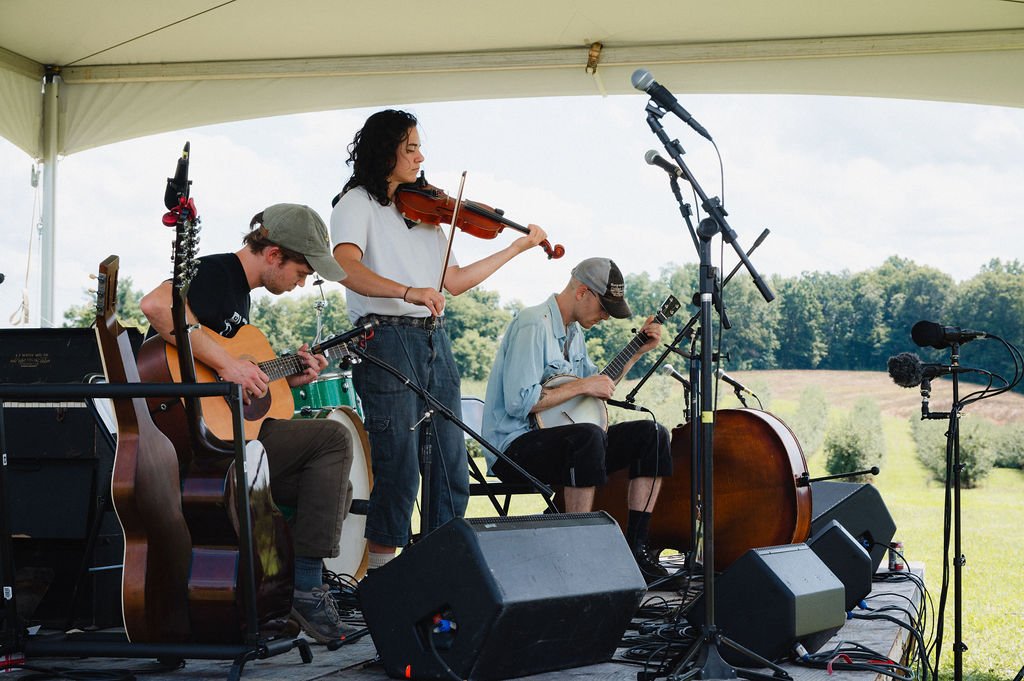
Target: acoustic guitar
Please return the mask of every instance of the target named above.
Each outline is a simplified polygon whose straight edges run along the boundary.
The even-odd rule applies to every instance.
[[[243,408],[245,440],[257,439],[261,424],[268,418],[289,419],[294,415],[294,401],[286,377],[303,373],[307,366],[298,355],[276,356],[264,334],[252,324],[240,327],[234,337],[227,338],[203,327],[192,333],[204,333],[236,359],[247,359],[256,364],[270,379],[268,392],[260,397],[254,397]],[[177,347],[158,336],[153,336],[145,341],[140,351],[138,361],[141,375],[147,382],[181,382],[180,360]],[[213,436],[223,440],[233,439],[232,411],[228,400],[218,397],[207,397],[200,400],[205,426]],[[369,336],[373,325],[367,324],[310,347],[310,354],[324,354],[332,360],[332,351],[360,336]],[[196,381],[202,383],[220,381],[216,371],[199,361],[194,361]],[[157,400],[151,405],[163,412],[169,411],[173,405],[165,401]]]
[[[122,578],[122,611],[126,634],[131,642],[181,642],[189,639],[188,583],[192,541],[183,515],[179,484],[178,460],[172,443],[153,423],[143,398],[117,398],[112,400],[117,422],[117,441],[111,481],[113,505],[124,534],[124,554]],[[113,384],[140,383],[139,374],[128,337],[116,318],[118,257],[111,255],[99,265],[96,313],[96,334],[107,382]]]
[[[602,399],[586,395],[579,395],[548,409],[533,414],[533,421],[536,428],[546,428],[579,423],[591,423],[607,430],[608,424],[607,405]],[[616,383],[622,378],[624,370],[628,362],[650,338],[641,330],[608,364],[600,373],[607,376]],[[674,296],[669,295],[655,314],[655,321],[661,325],[678,311],[680,304]],[[550,388],[565,384],[580,378],[569,374],[555,374],[545,381],[543,387]]]

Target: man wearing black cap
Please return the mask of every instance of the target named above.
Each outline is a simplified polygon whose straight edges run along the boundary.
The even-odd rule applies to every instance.
[[[276,203],[253,217],[240,251],[199,257],[199,268],[188,289],[186,311],[187,322],[203,326],[189,335],[193,356],[214,371],[221,379],[242,385],[247,404],[250,396],[261,397],[268,392],[270,379],[255,363],[244,357],[235,357],[211,334],[232,338],[249,320],[251,291],[261,287],[276,295],[304,285],[306,277],[316,272],[326,279],[338,282],[347,275],[332,256],[327,228],[318,214],[306,205]],[[353,458],[351,438],[341,423],[328,419],[301,420],[265,420],[257,437],[265,448],[270,466],[271,490],[276,502],[296,509],[291,525],[296,558],[292,618],[317,642],[329,644],[356,630],[341,621],[327,584],[322,584],[323,557],[338,556],[342,524],[350,505],[349,476]],[[151,330],[171,344],[175,342],[171,309],[173,290],[168,280],[141,299],[140,307],[151,323]],[[306,365],[305,372],[286,377],[291,388],[310,383],[328,363],[323,355],[311,355],[305,345],[296,352]]]
[[[503,337],[487,385],[482,434],[526,470],[548,484],[564,485],[565,512],[590,512],[596,487],[605,483],[608,472],[629,467],[630,475],[628,494],[629,520],[625,536],[648,583],[664,578],[668,573],[646,549],[647,530],[662,478],[672,474],[669,434],[662,426],[645,420],[614,424],[607,430],[590,423],[575,423],[540,429],[534,428],[532,416],[583,395],[605,400],[612,397],[616,384],[588,358],[583,331],[610,317],[625,318],[633,316],[625,297],[625,284],[619,268],[608,258],[589,258],[576,266],[566,287],[542,304],[522,310],[510,324]],[[649,338],[628,361],[619,376],[625,376],[641,354],[659,345],[662,326],[649,317],[642,328]],[[498,476],[509,480],[516,475],[500,459],[491,467]],[[579,380],[544,386],[550,377],[569,374]]]

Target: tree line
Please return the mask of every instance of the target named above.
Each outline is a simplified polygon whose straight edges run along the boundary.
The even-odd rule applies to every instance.
[[[888,357],[905,351],[916,351],[924,362],[948,362],[948,352],[915,347],[909,333],[916,321],[924,320],[994,333],[1017,345],[1024,339],[1024,263],[993,259],[968,280],[958,282],[936,268],[893,256],[877,267],[857,273],[806,272],[794,277],[771,276],[767,280],[777,299],[767,304],[743,269],[723,287],[721,298],[731,329],[722,329],[717,314],[712,331],[724,364],[730,370],[789,369],[885,370]],[[699,287],[697,264],[666,267],[656,277],[646,273],[626,275],[626,296],[637,317],[625,320],[609,319],[588,331],[588,349],[600,367],[632,339],[637,328],[672,293],[684,306],[666,324],[662,339],[667,343],[677,336],[697,309],[691,302]],[[480,288],[451,299],[446,309],[447,327],[464,379],[486,379],[502,332],[524,303],[517,301],[502,303],[497,292]],[[336,285],[322,294],[299,297],[260,297],[253,301],[250,321],[262,328],[275,350],[288,352],[313,339],[316,333],[315,302],[323,301],[322,321],[326,336],[350,329],[343,293]],[[961,349],[961,364],[1004,374],[1008,372],[1008,353],[995,341],[977,341]],[[126,277],[119,287],[119,317],[124,325],[148,326],[137,305],[142,295]],[[65,326],[88,326],[95,320],[92,300],[64,312]],[[632,368],[631,377],[639,377],[650,367],[658,353],[648,353]]]

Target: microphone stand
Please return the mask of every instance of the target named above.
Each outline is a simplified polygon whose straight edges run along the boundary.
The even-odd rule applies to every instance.
[[[953,386],[950,412],[930,412],[929,407],[931,387],[929,378],[921,382],[922,408],[922,419],[948,419],[946,451],[946,468],[944,514],[944,571],[948,565],[949,527],[952,513],[954,542],[954,642],[953,646],[954,662],[954,681],[963,681],[963,653],[967,648],[962,639],[962,568],[966,561],[962,548],[961,473],[965,467],[960,458],[959,423],[962,406],[959,399],[959,375],[963,369],[959,364],[960,354],[959,342],[950,344],[950,372]],[[944,587],[940,597],[935,644],[935,673],[938,674],[942,645],[943,621],[947,593]]]
[[[791,678],[785,670],[726,637],[716,626],[714,557],[715,545],[713,487],[713,457],[714,409],[712,390],[713,298],[717,273],[712,263],[711,240],[718,233],[733,246],[765,300],[770,302],[774,296],[736,241],[736,236],[725,219],[726,212],[717,198],[709,199],[682,159],[683,150],[677,141],[670,140],[660,121],[666,112],[651,101],[646,107],[648,125],[663,144],[699,197],[710,218],[701,221],[696,231],[699,243],[700,341],[700,416],[694,415],[694,422],[701,425],[699,452],[703,462],[704,559],[704,587],[705,621],[700,635],[689,651],[673,660],[668,678],[672,681],[682,681],[693,678],[725,680],[739,678],[738,671],[722,658],[719,648],[724,645],[775,671],[774,676],[744,669],[744,676],[768,679]]]
[[[419,421],[411,427],[415,428],[422,424],[420,453],[421,463],[421,535],[425,535],[434,530],[433,521],[429,514],[430,510],[429,494],[431,475],[432,444],[432,427],[434,415],[439,414],[473,438],[484,448],[506,463],[527,481],[544,498],[549,510],[554,513],[559,512],[552,499],[554,495],[553,490],[527,471],[465,423],[446,406],[426,390],[397,369],[379,358],[369,354],[355,343],[348,347],[353,354],[391,374],[424,401],[427,407]]]
[[[721,231],[723,239],[730,244],[750,274],[756,286],[766,302],[771,302],[775,296],[737,242],[737,235],[725,218],[727,214],[718,197],[708,197],[691,172],[682,157],[684,152],[678,140],[669,140],[660,120],[666,113],[653,102],[649,102],[646,108],[648,125],[663,144],[666,150],[676,162],[683,174],[701,200],[701,205],[716,224],[703,228],[708,231],[712,230]],[[703,226],[699,225],[697,230],[699,236]]]
[[[692,329],[700,317],[699,311],[691,317],[681,330],[669,344],[665,345],[665,349],[639,381],[627,395],[624,401],[633,402],[637,393],[662,364],[670,352],[674,352],[690,362],[696,359],[692,354],[685,353],[677,349],[682,342],[691,338],[693,334]],[[763,242],[770,233],[770,229],[765,228],[747,251],[749,257]],[[739,270],[743,263],[739,261],[721,283],[721,287],[725,286]],[[693,381],[691,375],[691,385],[696,385]]]
[[[663,363],[670,352],[678,354],[689,362],[689,378],[692,389],[684,392],[684,422],[691,422],[691,415],[697,414],[700,394],[700,359],[692,347],[688,353],[680,351],[677,346],[683,342],[694,338],[693,328],[700,317],[699,312],[690,318],[681,330],[667,346],[625,398],[626,402],[633,403],[637,393]],[[690,498],[691,522],[691,542],[687,552],[688,556],[687,567],[692,567],[696,559],[698,536],[698,493],[700,456],[693,456],[691,460],[691,494]],[[691,452],[699,452],[700,420],[693,420],[691,430]],[[689,219],[690,207],[683,203],[680,209],[699,250],[699,241]],[[748,256],[756,250],[771,232],[765,228],[747,252]],[[721,283],[722,289],[731,280],[743,263],[739,261]],[[675,177],[671,182],[678,201],[683,201]]]

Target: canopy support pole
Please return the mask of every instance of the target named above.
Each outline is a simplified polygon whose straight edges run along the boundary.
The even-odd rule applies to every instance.
[[[43,125],[42,129],[43,163],[42,217],[41,248],[40,327],[57,327],[54,308],[55,302],[56,191],[57,187],[57,169],[59,118],[59,87],[61,79],[59,74],[48,68],[43,85]]]

